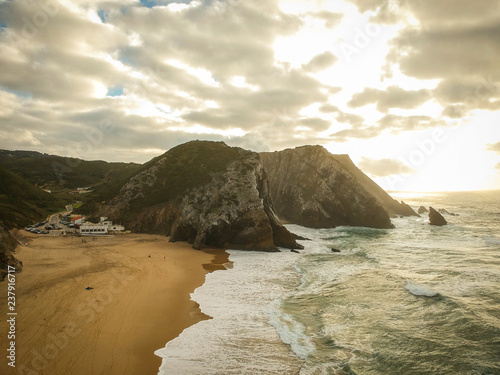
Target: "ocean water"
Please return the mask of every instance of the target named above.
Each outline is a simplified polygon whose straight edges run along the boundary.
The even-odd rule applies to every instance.
[[[290,230],[311,240],[301,242],[306,248],[299,254],[289,252],[269,253],[229,251],[232,268],[208,274],[205,284],[191,294],[204,313],[214,318],[188,328],[178,337],[156,352],[163,359],[159,374],[205,375],[216,374],[359,374],[450,374],[487,375],[500,374],[500,191],[492,192],[413,194],[394,196],[417,208],[421,205],[445,209],[460,216],[444,215],[450,224],[443,227],[429,226],[427,216],[393,219],[396,229],[384,230],[354,227],[340,227],[332,229],[311,229],[293,225],[287,226]],[[341,253],[332,253],[331,248],[339,249]]]

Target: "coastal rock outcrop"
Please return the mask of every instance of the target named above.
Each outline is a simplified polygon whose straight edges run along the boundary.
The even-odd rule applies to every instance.
[[[4,279],[8,272],[7,271],[9,265],[15,268],[16,272],[20,272],[22,268],[22,262],[17,259],[13,255],[17,246],[17,241],[10,233],[7,229],[0,225],[0,281]]]
[[[422,206],[420,206],[417,212],[418,214],[422,214],[428,212],[428,209],[426,207]]]
[[[270,195],[268,178],[258,153],[228,146],[221,142],[210,142],[194,141],[176,147],[145,164],[121,189],[119,193],[102,212],[114,220],[119,220],[134,232],[161,234],[169,236],[171,241],[188,241],[197,249],[207,246],[223,247],[235,249],[262,250],[273,251],[279,246],[293,249],[302,248],[295,240],[295,236],[282,225],[275,212]]]
[[[441,214],[432,207],[429,207],[429,221],[430,225],[441,226],[445,225],[448,223],[447,222]]]
[[[438,210],[439,213],[448,215],[453,216],[459,216],[458,214],[454,213],[452,213],[446,210],[446,209],[441,208],[439,209]]]
[[[334,227],[342,225],[363,226],[377,228],[393,228],[390,217],[395,214],[407,216],[416,214],[411,207],[390,197],[386,192],[354,165],[348,155],[333,155],[321,146],[305,146],[292,149],[260,154],[269,176],[271,195],[276,212],[281,219],[304,226],[318,228]]]

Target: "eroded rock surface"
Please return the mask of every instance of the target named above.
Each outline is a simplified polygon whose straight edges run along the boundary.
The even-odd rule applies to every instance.
[[[334,227],[342,225],[363,226],[377,228],[393,228],[390,218],[393,214],[406,215],[417,215],[408,205],[396,201],[353,164],[348,155],[333,155],[321,146],[304,146],[277,152],[260,154],[269,176],[271,195],[277,213],[280,218],[299,225],[317,228]]]
[[[141,170],[125,184],[119,193],[104,210],[105,214],[111,218],[124,222],[131,231],[168,235],[171,241],[189,241],[198,250],[205,245],[235,249],[264,250],[275,250],[277,246],[289,248],[302,248],[295,240],[294,236],[282,225],[275,212],[270,196],[268,177],[258,153],[230,147],[221,142],[208,142],[194,141],[175,147],[163,155],[145,164]]]

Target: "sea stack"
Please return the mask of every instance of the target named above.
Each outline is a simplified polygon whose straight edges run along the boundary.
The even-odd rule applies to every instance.
[[[429,221],[430,225],[441,226],[445,225],[448,223],[447,222],[441,214],[433,208],[431,207],[429,207]]]
[[[428,212],[428,209],[426,207],[422,206],[420,206],[417,212],[419,213],[417,214],[422,214]]]
[[[277,247],[300,249],[304,247],[296,243],[295,238],[281,223],[276,214],[270,197],[268,177],[260,158],[257,153],[229,146],[222,142],[193,141],[176,147],[147,163],[123,186],[118,194],[102,212],[105,216],[122,222],[134,232],[169,235],[171,241],[189,241],[196,250],[208,246],[247,250],[277,251]]]

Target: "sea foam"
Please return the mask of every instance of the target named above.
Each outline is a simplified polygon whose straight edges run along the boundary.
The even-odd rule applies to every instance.
[[[420,285],[407,280],[406,283],[405,289],[415,296],[420,296],[433,297],[438,295],[438,293],[433,291],[429,289],[425,286]]]
[[[258,374],[296,374],[303,362],[281,339],[276,329],[269,324],[270,319],[269,312],[273,302],[287,292],[290,285],[298,285],[300,281],[293,267],[297,254],[288,252],[278,253],[269,253],[234,251],[229,251],[234,268],[207,274],[206,282],[192,294],[192,299],[198,302],[203,313],[209,315],[213,319],[203,321],[184,330],[180,336],[169,342],[165,347],[154,352],[163,359],[159,375]],[[281,319],[276,314],[273,319]]]

